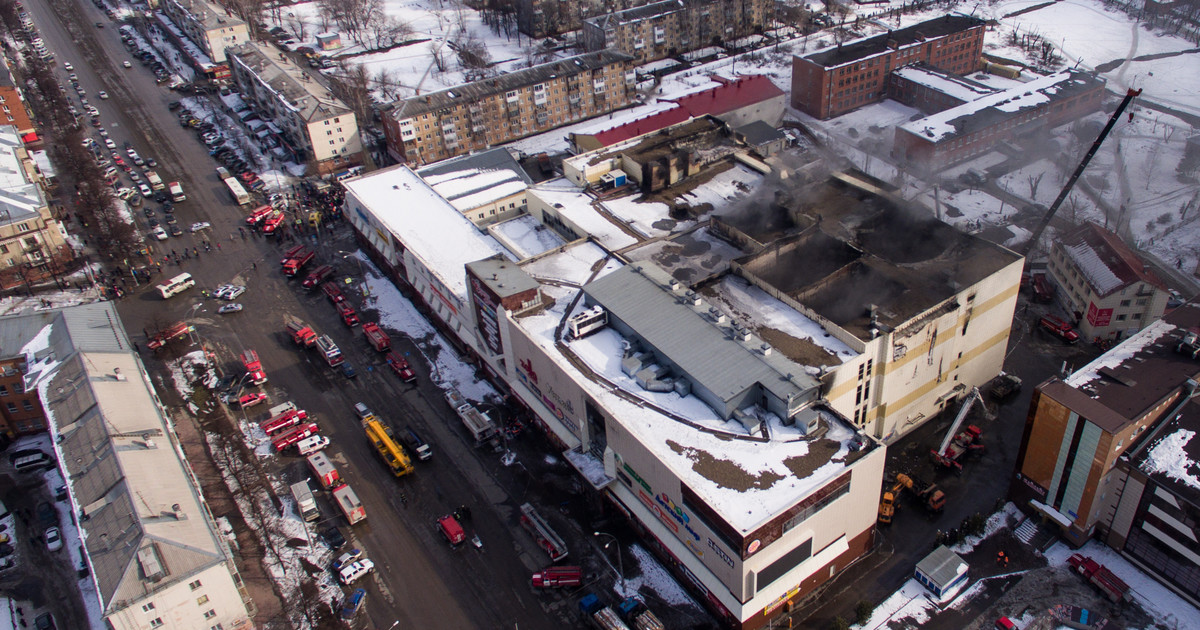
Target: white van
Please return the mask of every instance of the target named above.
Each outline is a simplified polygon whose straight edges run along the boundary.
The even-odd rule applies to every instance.
[[[318,434],[304,439],[297,443],[298,452],[300,456],[305,456],[322,450],[328,446],[330,442],[328,437]]]
[[[46,453],[38,451],[39,452],[24,455],[15,458],[13,462],[14,470],[19,473],[30,472],[47,469],[53,466],[53,461]]]

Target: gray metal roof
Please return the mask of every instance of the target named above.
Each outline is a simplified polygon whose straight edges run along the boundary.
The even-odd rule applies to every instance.
[[[275,96],[277,102],[281,99],[304,121],[309,123],[335,117],[350,115],[352,111],[341,101],[330,93],[321,82],[313,79],[307,69],[301,67],[286,58],[274,57],[267,52],[271,50],[270,45],[247,42],[241,45],[227,47],[226,52],[231,64],[239,65],[243,71],[252,76]]]
[[[684,10],[685,6],[682,0],[661,0],[661,1],[622,10],[598,16],[584,20],[584,22],[600,28],[608,28],[652,18]]]
[[[737,128],[734,131],[744,137],[746,142],[752,146],[756,147],[766,143],[786,137],[784,133],[780,130],[763,121],[755,121]]]
[[[925,575],[940,587],[943,587],[954,581],[959,574],[959,568],[966,564],[962,558],[942,544],[918,563],[916,567],[917,571]]]
[[[459,199],[472,196],[494,187],[501,183],[514,182],[523,182],[527,188],[535,184],[519,163],[506,148],[499,147],[446,160],[419,169],[415,172],[452,204]],[[512,174],[501,181],[488,177],[481,178],[476,175],[499,171],[505,171]]]
[[[486,79],[412,97],[394,103],[388,114],[396,120],[400,120],[463,103],[473,103],[494,95],[547,81],[554,78],[569,76],[591,70],[603,68],[613,63],[633,60],[632,56],[613,50],[602,50],[551,62],[504,74],[498,77]]]
[[[583,290],[592,301],[599,304],[614,317],[630,327],[657,352],[683,370],[689,379],[724,400],[730,400],[757,384],[784,401],[810,396],[819,385],[801,366],[787,359],[777,352],[763,353],[764,341],[746,331],[734,329],[732,321],[722,321],[710,316],[710,306],[684,285],[677,283],[664,271],[648,263],[637,263],[617,270],[585,286]],[[734,333],[747,335],[746,342]]]

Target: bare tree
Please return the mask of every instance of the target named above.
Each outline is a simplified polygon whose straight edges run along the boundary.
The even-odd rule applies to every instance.
[[[487,69],[491,63],[491,57],[484,42],[476,37],[473,33],[468,32],[468,36],[457,43],[456,50],[459,61],[462,67],[468,71],[473,70],[481,71]]]
[[[446,62],[440,46],[436,41],[430,41],[429,46],[430,54],[435,67],[440,72],[446,72]]]
[[[1030,196],[1032,200],[1036,201],[1037,191],[1046,172],[1042,171],[1035,175],[1028,176],[1028,181],[1030,192]]]

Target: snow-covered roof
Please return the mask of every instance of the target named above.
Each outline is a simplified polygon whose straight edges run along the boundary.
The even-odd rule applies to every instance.
[[[490,150],[442,161],[415,171],[437,192],[459,210],[463,212],[521,193],[534,183],[506,148],[496,148]]]
[[[1166,286],[1115,233],[1089,222],[1060,238],[1057,244],[1083,275],[1094,292],[1102,298],[1137,282],[1144,282],[1164,290]]]
[[[465,302],[467,294],[464,266],[468,263],[501,254],[507,257],[513,256],[492,237],[483,233],[406,165],[401,164],[342,182],[348,195],[352,195],[398,238],[448,289]]]
[[[583,20],[584,24],[601,29],[613,28],[620,25],[635,23],[664,16],[683,11],[685,7],[682,0],[660,0],[660,1],[613,12]]]
[[[0,207],[5,210],[5,223],[28,220],[44,203],[40,192],[35,184],[28,181],[20,157],[17,153],[24,146],[17,128],[12,125],[2,125],[0,129]]]
[[[533,257],[561,246],[567,243],[558,234],[530,215],[523,215],[513,219],[488,226],[488,231],[511,251],[521,260]]]
[[[898,128],[917,137],[936,143],[977,131],[1016,117],[1020,113],[1089,91],[1102,89],[1105,82],[1093,74],[1075,69],[1070,69],[1035,79],[1019,87],[983,96],[974,100],[915,121],[904,124]]]
[[[901,68],[893,72],[893,76],[920,85],[927,87],[941,93],[946,94],[963,102],[969,102],[984,96],[995,93],[1000,90],[983,84],[966,77],[945,72],[928,65],[920,64]]]
[[[551,181],[541,183],[530,189],[529,194],[536,196],[552,208],[552,211],[561,216],[595,239],[608,249],[616,251],[635,243],[639,240],[598,212],[593,205],[594,199],[585,193],[582,187],[577,186],[562,177]]]
[[[275,109],[292,112],[303,122],[310,123],[336,117],[354,117],[353,112],[339,99],[326,89],[325,84],[310,77],[308,70],[297,65],[282,54],[271,55],[267,44],[247,43],[226,48],[231,68],[240,68],[243,74],[254,79],[256,85],[255,94],[269,94],[275,103]]]
[[[803,59],[826,68],[836,67],[861,61],[867,58],[889,52],[893,47],[904,48],[915,45],[922,45],[928,39],[937,38],[975,28],[981,28],[987,23],[979,18],[961,15],[944,15],[915,25],[881,34],[831,46],[803,56]]]

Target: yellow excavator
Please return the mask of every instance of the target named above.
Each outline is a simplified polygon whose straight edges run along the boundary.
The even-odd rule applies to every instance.
[[[883,492],[878,511],[878,523],[883,524],[891,524],[896,510],[896,502],[901,492],[906,489],[914,493],[930,512],[939,513],[944,509],[946,498],[944,493],[934,484],[926,484],[918,482],[908,475],[903,473],[897,473],[893,487]]]

